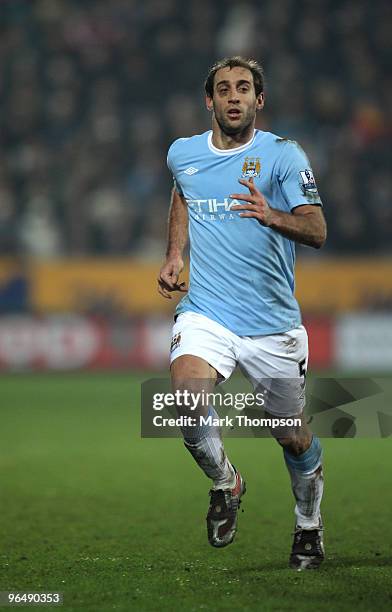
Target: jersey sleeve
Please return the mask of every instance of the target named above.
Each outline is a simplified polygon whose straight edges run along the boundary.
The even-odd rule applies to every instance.
[[[178,147],[177,146],[178,140],[173,142],[168,151],[167,158],[167,166],[173,177],[173,184],[176,191],[182,196],[183,192],[177,177],[176,168],[176,161],[177,155],[176,155]]]
[[[279,161],[278,174],[278,178],[282,192],[290,210],[302,205],[322,205],[313,173],[310,163],[303,149],[294,141],[285,141],[280,144],[283,148]]]

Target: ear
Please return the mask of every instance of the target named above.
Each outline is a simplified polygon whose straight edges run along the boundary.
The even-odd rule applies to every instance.
[[[209,96],[207,94],[205,98],[207,110],[209,111],[213,111],[213,99]]]
[[[256,101],[256,110],[260,110],[263,109],[264,105],[264,93],[261,93],[257,96]]]

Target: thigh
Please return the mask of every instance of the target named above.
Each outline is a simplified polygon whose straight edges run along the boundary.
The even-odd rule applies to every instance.
[[[214,388],[217,383],[218,375],[217,371],[206,361],[202,358],[187,354],[178,357],[171,365],[171,374],[172,392],[181,394],[176,404],[177,410],[179,415],[189,415],[190,409],[185,394],[192,394],[193,416],[204,415],[208,413],[208,394],[213,392]],[[196,405],[193,398],[199,398]]]
[[[173,327],[170,358],[171,364],[171,371],[176,373],[184,369],[192,377],[209,378],[209,365],[217,374],[218,382],[229,378],[236,366],[235,341],[237,337],[224,327],[199,313],[186,312],[179,315]]]
[[[218,324],[201,315],[186,312],[180,315],[174,325],[171,346],[171,368],[172,388],[174,392],[179,392],[182,401],[177,401],[177,410],[179,414],[189,415],[189,409],[186,404],[186,394],[192,394],[192,402],[197,398],[197,407],[193,409],[193,416],[203,415],[207,414],[209,407],[209,399],[208,394],[212,393],[216,384],[229,377],[236,365],[235,359],[230,348],[231,344],[230,332]]]
[[[302,325],[294,329],[284,333],[267,336],[260,336],[242,339],[241,351],[239,364],[244,374],[252,383],[254,387],[265,392],[265,408],[267,412],[279,416],[289,416],[298,415],[303,411],[305,404],[305,378],[308,360],[308,341],[305,329]]]

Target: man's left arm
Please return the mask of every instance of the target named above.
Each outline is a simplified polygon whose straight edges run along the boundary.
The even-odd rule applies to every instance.
[[[263,195],[255,186],[253,180],[238,179],[240,183],[249,189],[249,195],[244,193],[238,194],[231,194],[231,198],[247,202],[244,204],[231,206],[231,210],[241,210],[247,212],[241,212],[239,216],[255,218],[264,226],[270,227],[287,238],[299,243],[319,249],[323,246],[326,240],[327,232],[325,219],[322,210],[322,206],[304,204],[293,208],[291,213],[289,213],[271,208]]]

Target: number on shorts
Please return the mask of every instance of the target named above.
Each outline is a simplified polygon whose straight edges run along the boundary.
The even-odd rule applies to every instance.
[[[302,359],[298,364],[299,368],[299,374],[301,378],[302,376],[304,380],[300,387],[304,388],[305,386],[306,376],[307,372],[306,367],[306,359]]]
[[[298,365],[299,367],[299,374],[305,378],[307,373],[306,368],[306,359],[301,360]]]

